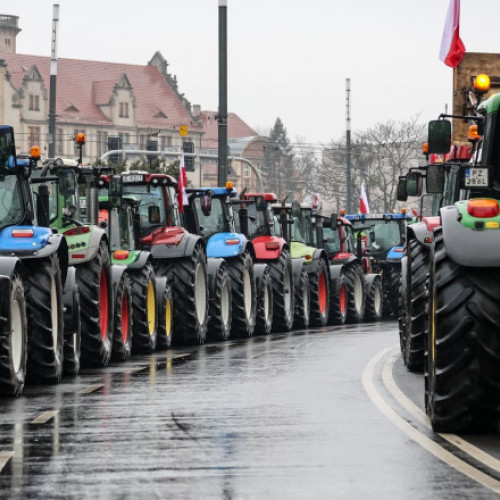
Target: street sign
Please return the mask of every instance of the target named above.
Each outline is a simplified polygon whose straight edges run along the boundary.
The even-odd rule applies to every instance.
[[[184,136],[188,135],[188,129],[187,125],[181,125],[179,128],[179,132],[180,136],[184,137]]]

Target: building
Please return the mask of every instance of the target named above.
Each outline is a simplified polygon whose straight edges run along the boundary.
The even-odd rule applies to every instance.
[[[191,151],[197,155],[206,150],[217,157],[217,123],[214,128],[214,113],[201,113],[200,105],[192,105],[179,90],[176,78],[168,72],[168,63],[160,52],[156,52],[146,66],[60,58],[57,62],[57,83],[55,156],[71,157],[76,155],[74,140],[77,133],[86,133],[84,161],[94,162],[109,150],[126,150],[127,157],[137,161],[141,156],[135,151],[160,150],[167,163],[178,161],[181,150]],[[17,16],[0,15],[0,122],[15,127],[17,152],[26,155],[33,144],[40,145],[43,156],[47,156],[49,143],[48,130],[50,80],[50,57],[16,54],[16,37],[20,30]],[[188,179],[191,185],[214,185],[213,169],[217,170],[217,160],[196,157],[188,169]],[[255,132],[236,115],[231,112],[228,125],[228,139],[239,141],[243,129],[246,136],[257,136]],[[180,136],[180,126],[187,127],[187,135]],[[237,186],[242,184],[237,174],[233,173]],[[247,174],[244,167],[237,167],[235,171]],[[239,155],[245,152],[238,148]]]

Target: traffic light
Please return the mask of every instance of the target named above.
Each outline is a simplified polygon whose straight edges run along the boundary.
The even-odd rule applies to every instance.
[[[194,164],[194,157],[190,156],[186,156],[184,159],[185,170],[188,171],[194,172],[195,171]],[[194,153],[194,143],[192,142],[184,142],[182,146],[182,149],[184,153]]]
[[[147,140],[146,146],[146,150],[149,151],[158,151],[158,141],[151,140]],[[154,159],[158,156],[156,155],[148,155],[148,158]]]

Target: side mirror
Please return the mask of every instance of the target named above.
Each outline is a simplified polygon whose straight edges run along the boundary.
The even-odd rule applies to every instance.
[[[420,196],[422,193],[422,174],[419,172],[409,172],[406,177],[406,188],[408,196]],[[405,201],[404,199],[399,201]]]
[[[407,187],[407,180],[406,176],[400,176],[398,181],[397,192],[397,200],[400,201],[407,201],[408,196]]]
[[[330,228],[335,231],[337,228],[338,222],[338,218],[337,214],[332,214],[330,218]]]
[[[159,224],[160,222],[160,210],[158,206],[148,206],[148,220],[150,224]]]
[[[301,215],[301,208],[299,203],[295,201],[294,201],[291,206],[291,212],[293,217],[300,217]]]
[[[110,205],[114,208],[118,208],[122,206],[123,202],[123,185],[122,178],[119,174],[111,177],[108,190],[108,196]]]
[[[263,196],[257,196],[255,202],[257,211],[265,211],[266,209],[266,204],[265,200]]]
[[[61,194],[65,197],[73,196],[76,191],[76,180],[75,175],[73,170],[61,170],[59,173],[59,187]]]
[[[447,120],[434,120],[429,122],[428,129],[428,153],[443,154],[449,153],[451,145],[451,122]]]
[[[444,169],[442,165],[427,165],[426,182],[426,189],[428,193],[442,193],[444,190],[444,184],[445,180],[444,175]]]

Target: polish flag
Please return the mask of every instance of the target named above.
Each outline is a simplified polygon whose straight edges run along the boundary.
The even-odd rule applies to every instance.
[[[183,207],[188,204],[188,198],[185,190],[187,186],[187,180],[186,176],[184,156],[184,152],[182,152],[180,162],[179,170],[178,191],[178,196],[179,212],[183,214]]]
[[[457,67],[463,58],[466,51],[465,47],[459,35],[460,2],[460,0],[450,0],[450,3],[444,28],[439,58],[447,65],[453,68]]]
[[[361,214],[368,214],[369,212],[369,207],[366,193],[364,184],[361,185],[360,202],[359,208]]]

